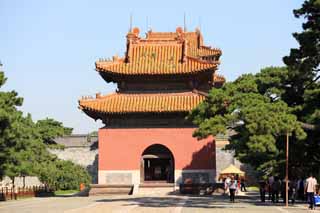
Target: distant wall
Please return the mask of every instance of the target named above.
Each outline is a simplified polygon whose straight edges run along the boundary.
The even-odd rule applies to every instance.
[[[216,181],[218,181],[219,175],[222,170],[226,168],[231,164],[235,165],[238,168],[245,172],[246,180],[247,184],[251,185],[257,183],[256,177],[257,177],[256,171],[249,165],[248,164],[244,164],[237,160],[234,156],[234,151],[225,150],[223,149],[225,145],[229,143],[230,142],[224,141],[225,142],[219,141],[217,141],[216,154],[216,168],[217,172]]]
[[[49,149],[49,152],[53,154],[57,155],[58,158],[64,160],[69,160],[76,164],[77,164],[86,168],[89,173],[92,177],[92,182],[95,183],[97,182],[97,166],[98,150],[89,150],[91,149],[87,147],[75,148],[68,148],[68,147],[63,150],[55,149]]]
[[[233,164],[237,167],[240,168],[240,164],[234,157],[234,152],[230,151],[226,151],[221,148],[216,148],[216,168],[217,172],[216,181],[218,181],[219,175],[222,170],[226,168],[231,164]]]
[[[64,145],[65,149],[48,149],[50,153],[57,155],[58,158],[64,160],[68,160],[83,167],[87,169],[92,178],[92,183],[97,183],[98,165],[98,137],[92,137],[88,138],[87,135],[73,135],[69,136],[62,137],[54,139],[57,144]]]

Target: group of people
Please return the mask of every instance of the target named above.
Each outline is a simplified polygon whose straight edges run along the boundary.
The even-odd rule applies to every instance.
[[[244,178],[241,178],[237,175],[233,176],[228,176],[224,181],[224,185],[225,193],[229,192],[230,200],[230,202],[235,202],[235,196],[239,189],[242,191],[247,191],[246,188]]]
[[[302,178],[290,180],[288,184],[288,198],[293,205],[297,199],[309,202],[309,209],[315,209],[316,204],[315,197],[319,192],[317,188],[317,181],[315,177],[311,174],[307,179]],[[267,191],[269,196],[268,198],[271,202],[275,203],[279,202],[279,194],[285,203],[286,199],[286,185],[285,181],[276,176],[271,176],[265,181],[259,181],[260,189],[260,194],[261,202],[265,202],[266,198]]]

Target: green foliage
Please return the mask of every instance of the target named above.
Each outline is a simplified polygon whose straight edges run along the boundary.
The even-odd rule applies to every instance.
[[[283,156],[283,143],[282,139],[286,133],[292,134],[296,137],[302,139],[307,136],[300,126],[295,115],[292,113],[292,109],[283,101],[277,97],[282,93],[280,89],[272,88],[271,85],[276,83],[279,79],[272,77],[278,70],[285,72],[284,68],[266,68],[256,75],[249,74],[241,76],[233,82],[227,83],[221,88],[217,89],[215,88],[211,90],[206,100],[190,113],[189,118],[193,120],[199,127],[194,133],[194,137],[203,138],[212,135],[216,135],[220,133],[225,134],[228,128],[235,130],[238,134],[232,137],[230,144],[227,148],[234,150],[237,157],[244,163],[249,163],[260,171],[268,173],[270,168],[276,168]],[[275,91],[279,93],[273,93]]]
[[[90,181],[90,177],[85,169],[68,161],[59,160],[55,155],[50,154],[47,150],[47,144],[51,142],[54,137],[71,134],[72,129],[63,127],[62,123],[51,119],[40,120],[35,124],[32,119],[30,113],[26,116],[16,108],[22,105],[23,99],[19,97],[15,91],[6,92],[0,91],[0,177],[7,176],[11,178],[22,175],[37,175],[40,179],[56,189],[78,189],[80,183],[88,184]],[[3,72],[0,72],[0,89],[4,84],[6,80]]]
[[[293,34],[300,47],[291,49],[290,55],[283,58],[283,59],[289,70],[288,77],[287,88],[286,90],[287,102],[289,106],[295,107],[295,114],[298,118],[299,121],[315,125],[319,129],[320,123],[320,48],[320,0],[306,0],[300,9],[294,10],[295,17],[299,18],[303,17],[305,22],[302,24],[303,31],[298,33]],[[299,168],[306,168],[320,175],[319,162],[320,164],[320,134],[319,130],[312,131],[308,130],[307,137],[302,144],[293,139],[293,149],[291,151],[295,157],[291,159],[292,163],[291,164],[298,170],[302,170]]]
[[[35,146],[31,137],[36,133],[25,126],[30,124],[30,115],[23,117],[21,112],[17,110],[17,107],[22,105],[23,99],[17,96],[17,94],[15,91],[5,92],[0,91],[0,96],[0,176],[6,174],[11,177],[25,172],[31,165],[26,161],[29,153],[26,147],[31,146],[31,147]],[[0,72],[0,89],[6,81],[6,79],[3,72]]]
[[[91,182],[91,178],[90,176],[81,166],[73,164],[71,161],[65,161],[56,159],[52,163],[48,164],[46,164],[44,168],[40,169],[39,168],[40,179],[55,189],[63,190],[67,190],[74,189],[74,190],[79,189],[80,183],[83,183],[87,185]]]
[[[305,88],[305,83],[309,84],[313,82],[317,79],[319,79],[319,75],[320,71],[319,67],[320,61],[320,20],[319,16],[320,12],[320,5],[319,0],[306,0],[300,9],[294,10],[294,14],[296,18],[302,17],[307,21],[302,25],[303,31],[299,33],[293,33],[294,38],[296,39],[299,44],[299,48],[295,48],[291,49],[289,56],[284,57],[284,61],[290,69],[290,77],[296,87],[295,89],[298,91],[302,90],[301,93]]]
[[[58,190],[54,192],[55,196],[68,195],[73,195],[79,192],[79,190]]]
[[[71,135],[73,129],[72,128],[64,127],[62,123],[63,122],[60,122],[50,118],[47,118],[43,120],[38,120],[36,123],[36,125],[38,129],[42,139],[46,144],[55,144],[55,142],[53,140],[54,138],[67,135]]]
[[[319,65],[320,63],[320,20],[319,16],[320,12],[320,5],[319,0],[306,0],[300,9],[294,10],[294,14],[296,18],[303,17],[305,21],[302,26],[303,31],[299,33],[293,33],[294,38],[298,41],[299,47],[291,49],[290,55],[283,58],[283,60],[289,69],[289,83],[290,90],[286,90],[291,99],[286,102],[290,105],[297,105],[303,107],[305,100],[305,96],[306,90],[312,90],[319,87],[320,69]],[[301,111],[301,115],[306,112]]]
[[[47,144],[46,147],[50,149],[64,150],[65,149],[65,145],[61,144],[54,143],[50,144]]]

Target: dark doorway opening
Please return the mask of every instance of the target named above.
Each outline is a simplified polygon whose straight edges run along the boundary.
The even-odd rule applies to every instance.
[[[155,145],[150,146],[144,151],[142,155],[141,166],[141,181],[144,182],[162,182],[173,183],[174,181],[174,160],[173,156],[171,152],[168,148],[164,146],[159,144],[155,144]]]
[[[144,166],[145,181],[168,181],[169,183],[170,179],[169,174],[168,175],[170,164],[170,159],[164,159],[158,158],[160,159],[155,158],[155,159],[150,158],[146,158],[145,160],[144,158],[144,162],[145,168]]]

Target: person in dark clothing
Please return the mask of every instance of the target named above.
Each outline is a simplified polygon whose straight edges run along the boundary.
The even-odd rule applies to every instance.
[[[240,186],[241,192],[246,192],[247,191],[245,186],[245,182],[244,178],[241,178],[240,182]]]
[[[271,200],[272,200],[272,186],[274,182],[274,176],[270,176],[268,179],[268,183],[267,181],[268,187],[268,199]]]
[[[291,200],[291,202],[294,206],[296,198],[297,194],[297,181],[295,180],[293,180],[289,182],[289,197]]]
[[[259,182],[259,186],[260,196],[261,202],[265,202],[266,187],[267,187],[266,181],[262,180]]]
[[[233,178],[235,177],[231,177],[231,180],[228,187],[229,187],[230,199],[231,202],[235,202],[235,194],[237,187],[237,181]]]
[[[304,187],[305,189],[304,182],[304,178],[300,178],[297,182],[297,193],[298,199],[305,201],[303,200],[305,200]]]
[[[279,201],[279,192],[281,188],[281,183],[278,177],[275,177],[275,179],[271,187],[272,191],[272,202],[275,203],[275,202],[278,203]]]
[[[286,201],[286,183],[284,179],[282,182],[281,180],[281,198],[283,199],[283,203],[287,202]]]

